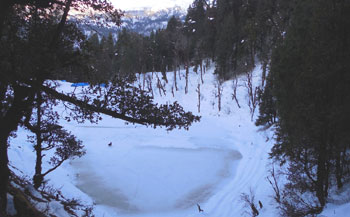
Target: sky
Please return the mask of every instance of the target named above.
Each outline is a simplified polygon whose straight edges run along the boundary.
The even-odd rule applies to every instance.
[[[115,7],[123,10],[127,10],[145,8],[151,8],[155,10],[167,8],[175,6],[179,6],[185,9],[187,9],[189,5],[194,1],[192,0],[111,0],[115,6]]]

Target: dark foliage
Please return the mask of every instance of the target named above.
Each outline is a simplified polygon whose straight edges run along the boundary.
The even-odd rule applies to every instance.
[[[320,1],[296,1],[290,5],[289,22],[282,40],[272,51],[271,69],[267,79],[267,85],[261,96],[259,125],[270,125],[276,123],[277,141],[272,150],[271,157],[283,164],[288,163],[288,179],[289,183],[285,186],[287,198],[283,203],[284,214],[290,216],[302,216],[319,212],[325,206],[330,188],[335,187],[341,188],[345,180],[349,179],[349,163],[350,133],[348,125],[350,118],[350,88],[349,84],[350,58],[349,15],[350,9],[350,0]],[[303,194],[312,195],[317,198],[317,202],[306,202],[302,200]]]

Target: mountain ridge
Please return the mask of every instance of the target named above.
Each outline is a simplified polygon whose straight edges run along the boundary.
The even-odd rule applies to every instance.
[[[122,22],[120,26],[110,23],[107,27],[98,25],[99,19],[104,19],[104,15],[88,14],[87,15],[77,14],[71,17],[72,21],[78,19],[83,21],[79,26],[83,31],[85,35],[89,36],[92,34],[96,33],[101,36],[107,36],[110,32],[116,40],[118,35],[122,30],[124,28],[130,31],[145,35],[150,35],[151,32],[160,29],[166,28],[169,19],[173,16],[180,18],[180,20],[184,21],[186,16],[186,10],[178,6],[168,8],[159,10],[154,10],[151,8],[146,7],[142,9],[136,10],[130,10],[124,11],[124,15],[122,18]]]

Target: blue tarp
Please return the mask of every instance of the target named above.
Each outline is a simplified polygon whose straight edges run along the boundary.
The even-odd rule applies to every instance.
[[[74,83],[70,86],[75,87],[88,86],[89,86],[89,83],[81,82],[79,83]]]
[[[75,87],[89,86],[89,83],[83,82],[79,82],[81,83],[74,83],[70,86]],[[106,84],[100,84],[100,87],[106,87]]]

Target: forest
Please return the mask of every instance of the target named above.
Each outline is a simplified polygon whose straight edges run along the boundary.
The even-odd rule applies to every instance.
[[[312,216],[320,213],[326,205],[331,191],[349,186],[350,177],[350,79],[350,0],[194,0],[189,8],[184,23],[178,17],[171,17],[166,28],[153,31],[150,35],[143,35],[123,29],[115,40],[111,33],[107,38],[96,33],[86,37],[78,27],[79,20],[69,21],[69,11],[74,10],[82,12],[91,9],[108,15],[105,21],[120,24],[121,10],[115,10],[110,2],[103,0],[5,0],[0,2],[0,150],[0,215],[5,217],[7,202],[7,192],[14,191],[10,180],[15,179],[8,165],[9,160],[7,153],[11,137],[15,136],[18,127],[25,127],[35,134],[31,139],[37,155],[36,167],[33,182],[36,189],[41,186],[46,175],[54,170],[71,156],[84,155],[79,139],[59,125],[58,114],[51,109],[60,101],[68,103],[65,119],[80,122],[86,121],[99,122],[101,113],[133,123],[156,127],[163,126],[170,130],[177,128],[189,128],[192,123],[199,121],[200,117],[186,111],[177,103],[158,106],[153,100],[152,95],[143,89],[131,85],[139,75],[149,72],[161,72],[163,81],[167,82],[167,72],[174,72],[174,76],[183,68],[188,76],[190,67],[202,74],[209,63],[214,62],[217,79],[222,82],[240,76],[248,75],[259,63],[262,68],[262,87],[251,91],[256,96],[259,114],[255,124],[263,129],[274,129],[276,138],[269,155],[272,161],[277,163],[284,172],[287,182],[281,186],[271,179],[271,186],[275,192],[274,199],[282,216]],[[61,80],[90,83],[89,89],[82,97],[72,93],[66,94],[59,92],[57,84],[47,80]],[[56,158],[51,159],[53,168],[42,172],[41,164],[44,151],[56,149]],[[101,92],[101,84],[107,84],[107,91]]]

